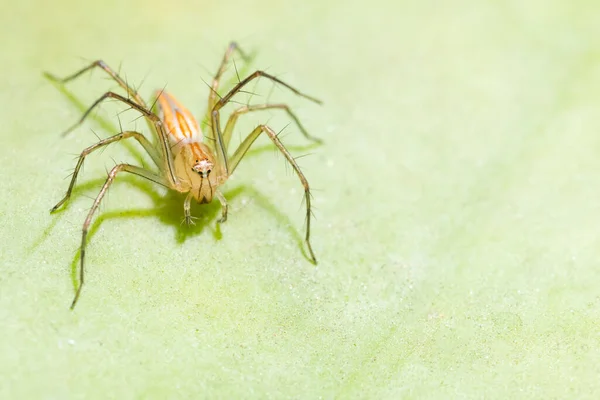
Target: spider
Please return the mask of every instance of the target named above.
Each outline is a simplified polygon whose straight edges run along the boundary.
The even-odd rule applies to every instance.
[[[201,204],[211,202],[215,196],[221,204],[222,215],[218,223],[226,222],[228,207],[226,199],[218,188],[226,182],[256,139],[263,133],[267,135],[292,166],[303,187],[306,207],[306,229],[305,240],[312,263],[316,264],[316,259],[310,243],[311,202],[309,184],[295,160],[278,138],[278,134],[265,124],[259,125],[247,135],[232,154],[228,150],[234,127],[240,115],[262,110],[278,109],[286,112],[306,138],[316,142],[320,140],[308,134],[296,116],[286,104],[271,103],[241,106],[231,113],[224,129],[221,129],[220,110],[251,81],[263,77],[285,87],[297,95],[319,104],[320,100],[303,93],[274,76],[259,70],[238,81],[224,97],[218,94],[220,80],[234,52],[238,52],[244,60],[249,59],[235,42],[230,42],[210,87],[206,117],[210,123],[205,142],[198,121],[174,96],[164,91],[156,91],[156,112],[144,102],[136,90],[131,87],[111,68],[101,59],[62,79],[45,72],[46,77],[61,84],[74,80],[86,72],[95,68],[103,69],[127,93],[127,97],[111,91],[104,93],[89,107],[78,121],[64,133],[70,132],[82,123],[94,108],[107,99],[115,99],[138,111],[147,121],[151,131],[156,135],[156,143],[152,143],[147,137],[137,131],[124,131],[104,139],[88,147],[81,152],[65,196],[51,209],[51,213],[56,211],[69,200],[85,158],[91,153],[107,145],[129,138],[135,139],[148,154],[156,166],[156,171],[125,163],[119,164],[113,167],[94,201],[82,227],[79,268],[79,282],[70,309],[74,308],[80,296],[84,282],[84,265],[87,234],[94,214],[117,175],[124,172],[136,175],[175,191],[187,194],[183,203],[185,222],[193,224],[190,208],[193,199]]]

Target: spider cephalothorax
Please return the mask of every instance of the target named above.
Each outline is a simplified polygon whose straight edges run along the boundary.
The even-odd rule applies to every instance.
[[[201,143],[190,143],[178,149],[174,159],[175,174],[181,179],[176,189],[183,193],[188,193],[199,203],[207,203],[211,202],[215,192],[220,184],[219,179],[219,173],[215,169],[214,158],[207,147],[204,154],[200,155],[198,149],[205,145]]]

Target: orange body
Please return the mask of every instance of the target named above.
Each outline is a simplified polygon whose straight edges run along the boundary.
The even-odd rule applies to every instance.
[[[158,114],[164,125],[171,142],[174,159],[175,174],[180,181],[177,190],[184,193],[191,192],[194,198],[200,203],[207,203],[211,201],[218,186],[226,180],[221,171],[215,171],[216,165],[213,150],[202,141],[203,136],[197,121],[188,109],[183,106],[176,98],[162,90],[157,95]]]

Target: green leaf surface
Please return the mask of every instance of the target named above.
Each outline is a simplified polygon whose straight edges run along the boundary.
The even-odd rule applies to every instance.
[[[0,399],[67,398],[589,398],[600,397],[600,286],[600,6],[594,1],[340,1],[281,2],[119,1],[86,2],[67,0],[58,2],[24,1],[4,4],[0,17],[1,185],[0,226]],[[257,55],[250,68],[235,60],[240,73],[262,68],[325,102],[320,108],[264,81],[255,87],[252,102],[281,101],[291,105],[311,134],[325,139],[323,145],[311,146],[284,114],[274,112],[246,116],[234,133],[237,140],[259,123],[269,122],[298,159],[313,188],[316,219],[311,233],[319,265],[311,265],[304,254],[302,186],[266,138],[260,139],[223,190],[231,205],[229,220],[218,228],[219,203],[192,207],[198,223],[193,229],[181,225],[183,197],[132,177],[116,182],[97,214],[88,245],[86,286],[74,312],[68,308],[74,292],[81,228],[92,201],[115,162],[149,163],[136,143],[111,146],[89,157],[71,203],[55,215],[48,212],[68,187],[68,176],[81,149],[126,127],[148,131],[137,115],[113,102],[105,104],[68,137],[60,136],[103,91],[119,89],[98,70],[61,89],[42,76],[44,70],[64,77],[99,57],[116,68],[147,98],[164,86],[201,118],[205,110],[209,82],[230,39]],[[227,77],[235,79],[233,64]]]

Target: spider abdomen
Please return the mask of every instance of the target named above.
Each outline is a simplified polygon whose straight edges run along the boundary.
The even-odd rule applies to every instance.
[[[190,111],[186,108],[172,95],[164,91],[157,92],[157,109],[159,117],[164,125],[170,140],[173,145],[181,145],[189,143],[198,142],[202,142],[202,133],[197,121]]]

